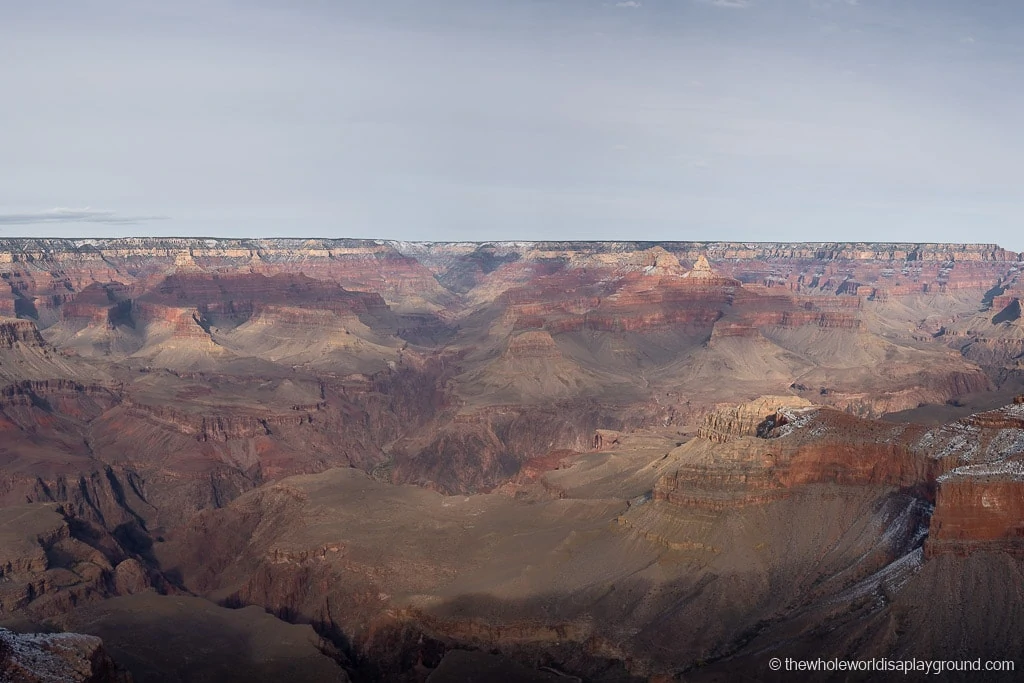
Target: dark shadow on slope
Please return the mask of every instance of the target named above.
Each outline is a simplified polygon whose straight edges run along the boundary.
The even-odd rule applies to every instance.
[[[992,318],[992,323],[997,325],[1003,323],[1014,322],[1021,319],[1021,307],[1019,299],[1015,299],[1001,311]]]

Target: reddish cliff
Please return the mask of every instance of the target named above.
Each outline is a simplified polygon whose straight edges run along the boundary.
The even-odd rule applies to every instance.
[[[937,454],[952,462],[955,468],[938,478],[938,490],[934,517],[927,547],[929,554],[951,552],[963,554],[986,549],[995,549],[1024,555],[1024,430],[1024,404],[1015,403],[1002,409],[977,414],[947,428],[946,447]]]
[[[679,467],[660,478],[654,490],[654,498],[690,509],[721,510],[766,502],[787,495],[789,490],[811,484],[828,483],[846,486],[878,486],[925,490],[941,471],[941,464],[915,452],[908,438],[921,429],[860,419],[825,408],[779,407],[784,402],[768,398],[730,410],[724,409],[708,416],[699,431],[698,438],[671,452]]]
[[[982,465],[960,468],[939,479],[935,513],[932,520],[927,548],[930,555],[945,552],[967,553],[982,550],[999,550],[1024,556],[1024,462],[1018,460],[1001,463],[995,466]]]
[[[30,347],[44,347],[44,342],[35,324],[29,320],[6,319],[0,319],[0,349],[12,349],[19,345],[24,345]]]

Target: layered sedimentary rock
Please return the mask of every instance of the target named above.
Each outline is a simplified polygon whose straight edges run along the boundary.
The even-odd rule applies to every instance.
[[[726,404],[706,416],[697,431],[697,436],[714,442],[723,443],[736,437],[764,435],[775,426],[782,408],[807,408],[813,405],[804,398],[789,396],[765,396],[748,403],[735,406]]]
[[[802,405],[786,406],[776,397],[766,397],[730,410],[721,409],[708,417],[695,438],[667,455],[674,464],[653,486],[653,504],[629,511],[619,522],[671,547],[716,549],[699,529],[707,526],[706,519],[688,531],[682,525],[677,532],[666,531],[675,523],[666,524],[667,519],[683,520],[691,516],[704,517],[784,499],[803,487],[816,484],[868,487],[924,488],[942,472],[940,463],[914,452],[908,440],[916,428],[863,421],[826,409]]]
[[[851,655],[894,656],[896,643],[920,656],[941,656],[942,634],[928,626],[927,613],[909,611],[910,596],[932,588],[948,592],[960,569],[942,564],[951,553],[924,551],[934,540],[955,530],[943,525],[944,485],[974,448],[1002,458],[1014,417],[1012,409],[978,416],[974,432],[964,433],[965,420],[934,428],[859,419],[832,410],[767,398],[744,406],[722,407],[707,422],[717,428],[669,451],[633,451],[628,437],[611,450],[588,453],[557,451],[529,462],[511,500],[502,496],[440,498],[411,489],[393,490],[346,470],[293,479],[243,497],[224,510],[205,514],[171,543],[169,551],[199,590],[261,605],[352,635],[349,661],[365,675],[399,677],[436,669],[446,652],[472,646],[497,651],[517,662],[600,680],[700,673],[704,670],[736,673],[765,663],[744,659],[765,652],[803,651],[824,634]],[[370,539],[383,519],[359,520],[364,505],[387,511],[389,523],[404,530],[391,549],[372,549]],[[1010,546],[985,543],[971,514],[959,517],[974,536],[956,555],[1014,557]],[[192,556],[217,536],[237,539],[220,559],[197,560]],[[990,651],[987,636],[964,634],[954,650],[964,656]],[[892,635],[884,642],[859,637],[865,631]],[[344,601],[353,609],[345,615],[332,606]],[[898,633],[881,625],[901,618]],[[305,519],[303,536],[294,534],[297,519]],[[546,491],[546,496],[527,495],[530,485]],[[908,628],[919,635],[908,643],[901,634]],[[615,533],[596,531],[615,519]],[[603,483],[613,471],[618,481],[609,489]],[[1003,647],[1016,636],[999,636]]]
[[[979,466],[961,468],[940,481],[929,549],[932,552],[955,551],[965,554],[985,546],[1024,555],[1024,470],[1019,460],[994,467]]]
[[[931,553],[955,552],[962,555],[989,548],[1018,555],[1024,554],[1024,464],[1024,410],[1019,402],[995,411],[979,413],[949,427],[946,431],[947,445],[937,456],[954,459],[957,466],[938,478],[936,507],[927,549]]]
[[[84,521],[67,514],[63,507],[52,504],[31,504],[0,509],[0,617],[16,613],[37,620],[62,615],[75,606],[98,601],[113,595],[134,593],[153,585],[161,585],[161,580],[126,551],[116,539]]]
[[[745,282],[794,278],[808,289],[852,289],[842,283],[884,281],[886,288],[899,288],[904,280],[938,287],[988,285],[990,274],[998,276],[1021,260],[1020,255],[992,245],[893,244],[675,243],[497,243],[483,247],[471,244],[440,245],[375,241],[276,239],[267,240],[121,239],[117,240],[6,240],[0,244],[0,264],[17,294],[33,302],[67,283],[74,292],[95,281],[116,281],[118,275],[128,282],[173,270],[180,256],[204,271],[233,270],[271,274],[301,271],[315,278],[360,284],[391,297],[415,295],[447,299],[447,295],[431,274],[457,270],[467,264],[482,277],[523,260],[542,261],[562,260],[585,268],[618,263],[657,274],[676,274],[680,260],[692,264],[709,257],[726,276],[738,276]],[[59,304],[50,295],[46,305]],[[630,260],[638,252],[646,255]]]
[[[87,378],[106,375],[94,367],[76,363],[67,358],[65,354],[45,341],[36,324],[29,320],[0,318],[0,382],[15,381],[26,379]]]
[[[39,348],[45,345],[35,324],[30,321],[13,319],[0,319],[0,347],[7,349],[12,349],[19,345],[25,345],[29,347]]]
[[[18,296],[34,307],[59,308],[59,297],[70,298],[70,293],[97,281],[119,281],[129,284],[170,272],[183,271],[187,274],[215,273],[219,271],[258,273],[269,276],[302,272],[317,279],[359,284],[392,299],[411,297],[436,305],[447,300],[448,294],[416,260],[402,256],[391,242],[350,240],[253,240],[139,239],[132,238],[116,240],[6,240],[0,244],[0,265]],[[49,276],[48,270],[63,274],[58,278]]]
[[[83,623],[128,624],[147,587],[196,593],[233,606],[252,605],[317,629],[331,658],[365,681],[442,675],[467,647],[496,651],[520,668],[602,680],[693,674],[700,661],[721,664],[792,641],[815,642],[823,624],[837,623],[835,641],[853,652],[892,653],[908,628],[936,645],[946,642],[912,614],[910,596],[955,590],[959,574],[982,579],[995,566],[1013,575],[1021,548],[1020,419],[1006,404],[1022,389],[1019,255],[988,245],[946,245],[537,242],[445,245],[360,240],[10,240],[1,242],[0,349],[0,510],[20,531],[3,548],[2,619],[53,619],[77,606]],[[152,603],[185,625],[193,608]],[[124,611],[94,612],[114,595]],[[867,645],[857,629],[886,636]],[[978,645],[967,633],[963,652]]]

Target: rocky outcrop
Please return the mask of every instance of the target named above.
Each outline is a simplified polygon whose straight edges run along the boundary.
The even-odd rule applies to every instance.
[[[143,301],[135,301],[132,305],[131,314],[132,318],[138,325],[163,328],[175,339],[209,342],[209,334],[205,328],[208,324],[204,319],[202,313],[195,307],[174,307]]]
[[[532,330],[517,334],[511,339],[506,350],[507,357],[515,358],[562,358],[562,353],[548,331]]]
[[[76,326],[100,326],[109,328],[129,322],[131,304],[128,287],[120,283],[107,283],[93,282],[77,293],[74,298],[61,307],[61,320]]]
[[[28,320],[8,319],[0,318],[0,349],[12,349],[20,345],[35,348],[42,348],[45,343],[34,323]]]
[[[218,441],[222,442],[270,435],[274,427],[299,427],[313,423],[315,412],[327,404],[319,404],[295,406],[293,411],[260,416],[234,413],[225,413],[218,415],[206,415],[178,410],[164,405],[143,404],[128,402],[124,406],[128,415],[148,420],[194,438],[199,441]]]
[[[117,666],[107,653],[100,638],[74,633],[38,634],[18,634],[0,627],[0,680],[21,683],[131,683],[132,676]]]
[[[33,408],[57,412],[63,415],[84,421],[93,419],[119,402],[118,388],[84,383],[67,379],[49,379],[47,380],[23,380],[0,387],[0,410],[11,419],[22,409]]]
[[[954,462],[954,467],[939,477],[935,511],[926,549],[929,555],[950,552],[963,555],[988,550],[994,550],[1024,557],[1024,404],[1015,403],[1002,409],[976,414],[946,428],[945,448],[938,455]]]
[[[939,479],[936,509],[932,521],[927,548],[929,555],[947,552],[966,554],[983,550],[994,550],[1024,556],[1024,461],[1011,461],[994,466],[983,465],[959,468]]]
[[[692,269],[682,276],[693,279],[709,280],[718,277],[711,267],[706,257],[702,253],[695,262]]]
[[[621,433],[614,430],[602,429],[598,429],[594,431],[593,444],[593,449],[599,451],[612,449],[620,443]]]
[[[811,407],[796,397],[763,397],[756,401],[731,408],[722,407],[706,417],[698,432],[698,437],[672,451],[668,456],[676,465],[658,479],[653,491],[653,499],[683,511],[715,514],[787,498],[800,488],[818,484],[870,487],[892,487],[918,491],[926,498],[934,495],[934,480],[951,466],[914,450],[914,440],[923,432],[920,427],[897,425],[859,419],[830,409]],[[623,522],[636,526],[627,515]]]
[[[76,605],[98,601],[122,591],[136,592],[153,585],[162,585],[161,579],[129,555],[117,540],[100,528],[66,514],[63,507],[53,504],[31,504],[0,509],[0,617],[27,617],[35,621],[59,615]]]
[[[723,443],[737,437],[763,435],[780,423],[779,411],[784,408],[798,409],[811,407],[811,403],[805,399],[794,396],[764,396],[750,402],[738,405],[722,405],[705,417],[697,432],[698,437],[718,443]]]

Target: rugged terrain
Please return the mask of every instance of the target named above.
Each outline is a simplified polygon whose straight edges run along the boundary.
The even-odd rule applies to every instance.
[[[95,635],[136,680],[222,680],[228,668],[245,680],[280,679],[454,681],[500,669],[512,680],[764,679],[771,656],[1014,658],[1024,637],[1024,402],[1024,323],[1021,318],[1023,256],[991,245],[644,243],[408,243],[350,240],[0,240],[0,624],[23,632],[65,630]],[[196,653],[179,669],[170,662],[181,652]]]

